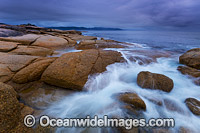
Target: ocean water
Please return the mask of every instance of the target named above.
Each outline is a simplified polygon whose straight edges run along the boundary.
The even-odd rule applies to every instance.
[[[85,35],[90,35],[92,36],[103,37],[107,39],[111,39],[119,41],[126,42],[142,44],[142,45],[150,47],[154,49],[161,49],[179,52],[185,52],[185,51],[193,48],[200,47],[200,32],[193,32],[173,31],[135,31],[127,30],[124,30],[120,31],[87,31],[82,33]]]
[[[164,57],[157,59],[157,62],[144,65],[140,65],[139,63],[131,61],[127,57],[133,56],[132,53],[122,49],[111,49],[121,52],[123,56],[128,62],[122,63],[116,63],[108,66],[106,71],[103,73],[89,76],[88,80],[85,86],[85,92],[78,92],[71,95],[67,96],[60,101],[53,103],[44,113],[56,118],[84,118],[89,114],[92,118],[95,114],[102,118],[104,115],[113,116],[117,116],[122,118],[127,116],[116,102],[116,99],[112,97],[118,93],[127,92],[135,92],[143,99],[148,109],[143,113],[143,117],[147,120],[151,118],[173,118],[175,121],[175,127],[169,130],[175,133],[179,131],[180,127],[184,127],[189,129],[196,133],[200,132],[200,118],[192,114],[191,112],[184,103],[185,99],[191,97],[200,100],[200,87],[194,84],[191,79],[177,71],[177,67],[180,65],[178,61],[179,54],[192,48],[199,47],[200,39],[199,33],[192,32],[188,33],[180,32],[167,32],[127,31],[89,31],[84,33],[84,35],[89,35],[126,42],[135,43],[141,46],[140,49],[150,49],[174,51],[179,52],[176,56],[165,58]],[[174,83],[174,87],[172,91],[168,93],[157,90],[142,89],[137,84],[137,74],[142,71],[148,71],[165,75],[172,79]],[[56,132],[77,133],[82,132],[91,133],[96,132],[100,133],[105,132],[117,132],[112,128],[74,128],[57,128]],[[148,99],[156,99],[159,101],[163,102],[163,106],[159,106]],[[175,109],[169,109],[163,101],[170,101],[169,103]],[[128,49],[135,50],[134,46]]]

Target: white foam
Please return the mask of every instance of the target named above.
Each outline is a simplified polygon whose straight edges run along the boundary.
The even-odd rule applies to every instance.
[[[68,96],[52,105],[46,112],[54,117],[63,118],[74,117],[78,118],[82,117],[83,119],[87,114],[92,116],[97,115],[101,116],[104,115],[110,115],[112,114],[122,116],[122,110],[117,106],[113,106],[117,101],[113,99],[113,95],[121,92],[132,91],[136,92],[145,102],[148,110],[144,113],[145,119],[162,117],[167,118],[174,118],[176,127],[173,129],[175,133],[180,126],[187,127],[197,132],[200,131],[200,126],[199,117],[192,114],[186,106],[184,102],[185,98],[194,97],[200,100],[200,94],[199,87],[193,84],[191,80],[177,71],[178,62],[178,58],[174,59],[164,58],[160,58],[157,63],[153,63],[148,65],[142,66],[135,63],[116,63],[111,65],[107,67],[107,71],[98,75],[90,76],[88,81],[84,87],[89,91],[85,92],[79,92],[70,96]],[[164,92],[156,90],[143,89],[138,86],[136,82],[137,74],[142,71],[150,71],[150,72],[163,74],[171,78],[174,82],[174,86],[173,90],[169,93]],[[162,101],[166,99],[173,101],[184,112],[182,113],[168,110],[165,106],[159,106],[155,104],[148,100],[148,98],[156,98]],[[80,132],[86,130],[83,128],[70,128],[72,129],[64,128],[58,128],[57,132],[65,131],[72,132]],[[96,131],[101,132],[101,129],[97,128],[98,129],[87,129],[87,132],[92,132]]]

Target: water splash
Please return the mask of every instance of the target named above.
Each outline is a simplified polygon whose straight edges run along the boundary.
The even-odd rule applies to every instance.
[[[107,71],[103,73],[90,76],[85,86],[87,92],[79,92],[72,95],[66,97],[60,101],[55,103],[44,112],[56,118],[84,118],[88,115],[92,116],[97,115],[100,117],[104,115],[112,116],[113,115],[117,115],[121,117],[124,115],[123,111],[116,103],[116,99],[113,99],[113,95],[123,92],[136,92],[144,101],[146,103],[147,109],[144,113],[145,119],[156,118],[174,118],[176,126],[171,131],[177,132],[180,127],[187,127],[195,132],[200,131],[199,117],[192,114],[186,106],[184,102],[185,99],[191,97],[198,99],[200,99],[200,94],[199,87],[193,84],[192,80],[188,79],[188,77],[183,75],[177,71],[178,62],[178,58],[159,58],[157,63],[153,63],[146,65],[140,65],[134,62],[132,62],[125,57],[126,54],[122,53],[122,54],[128,61],[128,63],[116,63],[108,66]],[[174,86],[173,90],[169,93],[164,92],[157,90],[141,89],[137,84],[137,74],[142,71],[149,71],[155,73],[163,74],[171,78],[174,82]],[[84,132],[103,132],[104,129],[96,128],[91,128],[87,129],[83,128],[59,128],[55,131],[60,132]],[[155,99],[161,101],[163,104],[163,106],[159,106],[151,101],[150,99]],[[167,105],[168,103],[176,109],[170,109]],[[112,132],[112,130],[108,128],[107,132]]]

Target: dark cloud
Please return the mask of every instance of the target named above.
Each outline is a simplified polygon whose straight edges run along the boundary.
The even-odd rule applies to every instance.
[[[75,25],[80,26],[93,26],[126,27],[128,28],[140,26],[161,26],[184,27],[200,27],[200,0],[36,0],[32,1],[28,0],[0,0],[0,17],[3,22],[12,24],[25,23],[29,22],[44,26],[71,26]]]

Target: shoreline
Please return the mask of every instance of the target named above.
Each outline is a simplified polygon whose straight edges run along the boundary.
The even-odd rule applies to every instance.
[[[7,36],[5,37],[0,37],[0,67],[1,71],[0,78],[0,87],[3,93],[0,95],[9,97],[4,105],[7,110],[0,117],[9,124],[7,129],[2,127],[6,131],[18,131],[19,129],[22,131],[26,131],[41,130],[39,129],[30,129],[24,126],[21,121],[25,115],[29,114],[38,115],[50,105],[49,103],[58,101],[62,98],[74,93],[85,91],[84,88],[90,76],[99,74],[107,71],[107,66],[114,64],[118,64],[128,62],[127,59],[133,63],[136,63],[142,66],[157,62],[157,58],[169,58],[176,54],[172,52],[155,50],[137,49],[139,46],[129,43],[121,42],[113,40],[107,40],[103,38],[97,39],[97,37],[89,36],[83,36],[80,31],[70,30],[58,30],[39,27],[32,25],[21,25],[17,26],[0,24],[0,36]],[[138,75],[137,84],[142,88],[154,89],[170,93],[174,88],[173,80],[166,76],[161,74],[148,72],[142,72]],[[188,77],[194,79],[194,83],[199,86],[200,82],[200,76],[199,71],[200,67],[200,49],[193,49],[183,54],[179,59],[180,65],[185,64],[177,68],[182,74],[191,75]],[[128,110],[134,114],[134,111],[142,115],[146,110],[146,105],[141,96],[135,93],[126,93],[118,94],[119,104],[129,105],[125,109],[121,107],[124,110]],[[186,105],[194,115],[200,115],[200,110],[194,110],[200,107],[199,100],[189,97],[185,101]],[[119,51],[105,50],[103,49],[125,49],[130,54],[123,55]],[[14,121],[2,116],[6,114],[6,113],[11,115],[17,123],[11,123]],[[73,49],[78,52],[67,52],[62,49],[69,49]],[[156,86],[152,87],[151,80],[157,82]],[[146,79],[146,77],[154,77],[154,79]],[[128,99],[132,96],[137,98],[135,99]],[[44,95],[50,95],[49,99]],[[192,58],[191,54],[197,56]],[[45,101],[38,101],[39,98]],[[167,103],[161,101],[163,105]],[[150,101],[155,101],[155,99],[151,99]],[[195,103],[195,106],[190,105]],[[61,51],[60,54],[56,52]],[[132,49],[129,50],[130,46]]]

